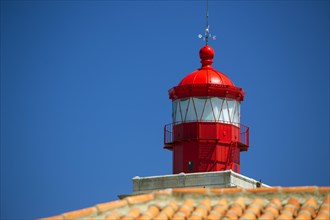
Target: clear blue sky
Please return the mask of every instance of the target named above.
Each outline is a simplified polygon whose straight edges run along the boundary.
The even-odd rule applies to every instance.
[[[132,193],[132,177],[171,174],[172,153],[163,149],[163,125],[171,122],[171,104],[166,91],[179,83],[184,76],[200,67],[198,52],[205,42],[196,37],[205,29],[205,1],[1,1],[1,219],[23,219],[50,216],[117,199],[117,195]],[[211,33],[217,35],[217,40],[209,43],[215,50],[214,67],[228,75],[236,85],[243,88],[247,94],[241,108],[242,116],[241,121],[250,127],[251,148],[241,159],[241,173],[270,185],[290,186],[305,185],[329,185],[329,1],[209,1]]]

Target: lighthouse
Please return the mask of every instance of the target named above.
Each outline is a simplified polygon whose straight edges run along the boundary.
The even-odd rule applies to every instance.
[[[187,75],[175,86],[168,91],[169,97],[172,101],[172,123],[165,125],[164,130],[164,148],[173,152],[173,174],[205,172],[231,170],[240,174],[240,152],[248,151],[249,145],[249,128],[240,123],[241,109],[241,104],[244,99],[245,93],[243,89],[234,85],[230,78],[223,73],[213,68],[214,50],[207,44],[200,49],[199,54],[201,65],[199,69]]]
[[[215,36],[210,34],[208,22],[208,1],[206,1],[206,22],[205,35],[197,35],[205,41],[205,45],[200,49],[199,54],[201,64],[200,68],[187,75],[175,86],[168,90],[169,97],[172,102],[172,122],[164,126],[164,148],[171,151],[173,155],[172,170],[174,174],[144,177],[136,176],[132,179],[133,183],[133,194],[139,194],[161,189],[176,188],[194,187],[212,188],[217,187],[221,188],[234,187],[248,188],[265,187],[269,186],[256,180],[240,174],[241,170],[240,153],[249,150],[249,128],[241,123],[241,105],[245,97],[245,93],[243,89],[235,85],[228,76],[217,70],[212,66],[215,55],[214,49],[208,45],[208,39],[215,39]]]

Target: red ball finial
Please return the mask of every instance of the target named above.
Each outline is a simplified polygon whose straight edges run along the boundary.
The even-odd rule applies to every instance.
[[[209,66],[210,67],[213,62],[214,52],[213,48],[207,45],[206,45],[200,49],[199,54],[201,60],[202,66],[203,67]]]

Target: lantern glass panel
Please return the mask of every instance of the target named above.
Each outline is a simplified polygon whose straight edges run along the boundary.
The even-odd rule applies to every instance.
[[[176,122],[177,105],[178,101],[178,100],[176,100],[172,102],[172,122]]]
[[[180,102],[181,111],[182,117],[182,121],[185,121],[187,109],[189,101],[189,99],[181,99]]]
[[[230,122],[231,122],[235,121],[233,120],[234,116],[235,106],[235,101],[233,100],[227,100],[228,105],[229,115]]]
[[[180,101],[178,100],[175,101],[177,102],[176,106],[175,121],[176,122],[182,122],[181,114],[180,109]]]
[[[202,117],[202,121],[215,121],[214,115],[212,109],[211,100],[208,98],[206,101],[206,103]]]
[[[201,120],[202,113],[205,105],[206,99],[206,98],[199,97],[197,98],[193,98],[196,111],[197,115],[197,120]]]
[[[220,115],[221,109],[223,101],[223,99],[221,98],[216,97],[212,97],[211,100],[214,114],[216,122],[217,120],[218,122]]]
[[[192,98],[178,99],[172,102],[172,119],[174,123],[191,122],[196,121],[229,123],[234,125],[239,126],[240,120],[240,102],[230,99],[226,98],[212,97],[194,97]]]
[[[237,126],[239,126],[240,120],[240,116],[239,118],[240,112],[240,103],[237,101],[235,101],[235,106],[236,104],[235,109],[234,120],[234,124]]]
[[[225,99],[223,103],[220,115],[220,121],[223,122],[230,122],[229,117],[229,113],[228,109],[227,100]]]
[[[195,121],[197,120],[194,106],[193,99],[194,98],[190,98],[189,101],[189,103],[187,108],[187,112],[186,116],[185,121]]]

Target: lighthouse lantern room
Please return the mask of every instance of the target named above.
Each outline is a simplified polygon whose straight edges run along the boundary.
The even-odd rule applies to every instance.
[[[184,77],[178,85],[169,90],[169,97],[172,101],[172,123],[164,126],[164,148],[173,151],[173,174],[184,172],[185,173],[204,172],[228,170],[230,169],[240,174],[240,152],[248,150],[249,144],[249,128],[240,123],[240,106],[245,94],[242,88],[236,87],[230,79],[223,73],[218,71],[212,67],[214,52],[213,48],[206,44],[205,46],[201,48],[199,54],[201,61],[201,68]]]

